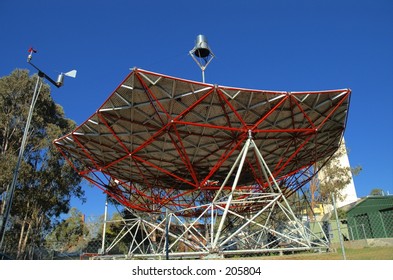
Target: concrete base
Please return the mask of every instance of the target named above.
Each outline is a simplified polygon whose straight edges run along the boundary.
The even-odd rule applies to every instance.
[[[216,253],[212,253],[210,254],[209,254],[205,256],[202,257],[202,259],[224,259],[224,258],[223,254]]]

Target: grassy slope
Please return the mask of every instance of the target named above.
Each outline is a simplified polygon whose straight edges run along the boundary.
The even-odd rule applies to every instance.
[[[345,249],[347,259],[350,260],[393,260],[393,247],[369,247],[371,248],[353,249]],[[344,259],[342,255],[341,250],[337,250],[337,252],[323,253],[303,253],[287,255],[279,256],[280,255],[258,257],[254,257],[249,259],[257,259],[280,260],[339,260]]]

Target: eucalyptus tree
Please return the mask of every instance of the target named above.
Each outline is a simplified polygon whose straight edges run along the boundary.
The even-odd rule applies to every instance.
[[[44,237],[49,231],[55,220],[59,218],[61,214],[69,212],[71,196],[84,200],[84,194],[80,184],[81,179],[75,171],[57,151],[52,143],[53,140],[75,128],[75,122],[66,118],[62,107],[55,103],[50,94],[50,87],[44,82],[34,111],[24,155],[20,169],[11,211],[11,217],[3,246],[4,251],[18,258],[33,258],[34,250],[41,247]],[[37,76],[29,76],[29,71],[16,69],[8,76],[0,77],[0,200],[1,204],[0,213],[3,214],[6,197],[6,193],[12,178],[20,146],[35,83]]]
[[[321,173],[318,177],[318,182],[319,186],[318,193],[318,198],[320,202],[327,203],[332,203],[331,196],[334,195],[335,199],[341,201],[345,199],[345,194],[343,194],[343,190],[351,183],[353,176],[358,175],[361,170],[362,170],[361,166],[352,167],[343,165],[340,159],[344,156],[346,156],[347,150],[345,146],[346,145],[342,145],[324,166],[321,170]]]
[[[79,253],[85,248],[88,243],[89,239],[89,230],[84,218],[83,214],[75,208],[71,208],[69,212],[69,216],[65,219],[59,222],[53,229],[45,238],[45,246],[48,250],[67,254],[75,253]]]

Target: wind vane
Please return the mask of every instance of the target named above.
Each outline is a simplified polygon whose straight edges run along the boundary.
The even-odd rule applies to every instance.
[[[29,54],[27,60],[28,63],[38,70],[38,75],[45,78],[54,85],[59,88],[60,87],[63,85],[64,81],[64,76],[75,78],[77,73],[77,70],[72,70],[68,72],[64,73],[60,73],[58,76],[57,81],[55,81],[38,68],[37,66],[32,63],[31,62],[33,53],[37,53],[37,50],[32,47],[31,46],[28,50]]]

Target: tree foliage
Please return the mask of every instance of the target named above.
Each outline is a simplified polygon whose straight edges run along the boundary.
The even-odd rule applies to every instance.
[[[324,203],[332,203],[331,198],[332,193],[337,200],[344,200],[345,198],[342,192],[346,186],[350,183],[352,179],[352,175],[357,175],[361,171],[361,167],[352,168],[341,164],[340,159],[346,152],[345,145],[342,145],[330,159],[323,167],[318,177],[318,201]]]
[[[103,236],[104,228],[104,215],[101,216],[93,222],[88,222],[89,234],[88,239],[89,241],[83,251],[86,253],[98,253],[111,254],[128,254],[131,245],[136,246],[135,242],[140,243],[143,239],[146,246],[149,246],[149,240],[144,240],[146,236],[140,226],[135,226],[136,220],[136,216],[126,209],[118,210],[120,212],[115,212],[112,216],[107,218],[105,229],[105,237]],[[118,204],[118,202],[108,198],[108,202]],[[102,252],[102,244],[104,238],[104,252]]]
[[[370,195],[375,196],[383,196],[384,194],[384,193],[383,189],[379,188],[375,188],[370,191]]]
[[[40,247],[43,237],[50,229],[54,221],[63,213],[68,213],[70,206],[70,200],[72,196],[82,199],[84,194],[79,184],[81,179],[75,171],[68,165],[63,157],[57,151],[52,143],[53,140],[67,133],[75,127],[75,123],[65,117],[62,107],[55,103],[50,94],[50,87],[44,83],[35,107],[22,163],[20,169],[11,212],[11,223],[6,235],[5,244],[5,250],[12,253],[18,258],[33,258],[34,247]],[[1,205],[0,212],[4,211],[5,195],[11,181],[17,158],[32,96],[37,78],[36,74],[30,77],[28,70],[15,70],[8,76],[0,77],[0,171],[0,189]]]
[[[45,245],[50,251],[54,251],[62,253],[71,253],[80,252],[86,245],[88,241],[89,230],[85,223],[83,214],[76,209],[77,208],[72,208],[69,213],[69,217],[58,224],[54,227],[53,231],[50,232],[45,239]]]

